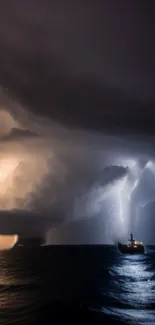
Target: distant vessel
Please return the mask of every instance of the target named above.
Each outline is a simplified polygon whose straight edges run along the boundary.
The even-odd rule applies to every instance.
[[[121,253],[126,254],[144,254],[144,246],[142,242],[137,242],[139,241],[134,240],[133,235],[131,232],[129,242],[126,244],[120,244],[122,243],[118,242],[118,248],[119,249]]]

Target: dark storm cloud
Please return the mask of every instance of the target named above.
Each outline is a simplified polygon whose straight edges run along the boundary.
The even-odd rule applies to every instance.
[[[0,207],[3,211],[1,215],[5,214],[7,209],[12,210],[8,212],[10,223],[4,222],[4,218],[1,219],[3,231],[13,231],[23,234],[29,234],[29,229],[31,234],[38,235],[38,231],[46,232],[46,230],[61,225],[66,226],[76,220],[86,219],[97,216],[101,210],[100,216],[102,225],[107,235],[106,223],[112,233],[112,229],[117,228],[116,219],[115,214],[110,220],[110,225],[108,211],[112,203],[105,200],[107,193],[110,197],[118,194],[117,181],[121,181],[128,173],[130,167],[136,162],[143,168],[148,160],[153,160],[154,154],[154,139],[150,137],[137,137],[133,134],[124,136],[125,138],[74,129],[69,129],[60,125],[56,125],[51,119],[30,114],[21,107],[17,105],[18,110],[13,108],[17,106],[8,100],[6,103],[6,108],[0,116],[3,120],[4,133],[8,140],[0,142],[1,158],[4,162],[0,170],[2,175],[8,175],[8,181],[2,183],[0,189]],[[10,135],[14,133],[14,125],[18,123],[18,137],[13,141]],[[13,178],[9,177],[9,169],[13,164]],[[30,129],[30,134],[37,134],[38,136],[28,136],[28,125]],[[115,193],[111,194],[114,185]],[[34,226],[35,222],[37,222],[36,231]],[[4,192],[2,188],[8,185]],[[104,217],[104,223],[102,223],[103,215]],[[45,223],[45,227],[41,226]]]
[[[154,32],[155,28],[154,17],[154,6],[152,1],[143,2],[127,1],[120,0],[115,3],[111,3],[107,0],[87,1],[61,1],[31,1],[17,0],[15,5],[11,0],[5,0],[0,3],[0,82],[2,86],[8,89],[12,96],[15,96],[36,113],[42,113],[72,125],[102,129],[111,128],[111,132],[115,129],[135,128],[143,132],[154,131],[153,125],[154,115],[153,111],[154,105],[155,64],[154,59],[155,50],[154,41]],[[138,126],[136,119],[140,120]],[[147,123],[151,124],[148,129]]]
[[[22,179],[15,179],[14,188],[15,203],[21,207],[24,203],[32,209],[33,213],[22,219],[19,214],[15,222],[21,230],[27,232],[32,227],[25,220],[36,220],[32,214],[39,215],[37,227],[41,227],[43,218],[45,223],[50,214],[50,226],[56,225],[55,218],[64,222],[74,219],[73,206],[76,198],[84,197],[84,206],[86,205],[85,194],[88,194],[89,201],[95,202],[94,194],[89,196],[95,187],[100,189],[123,175],[130,159],[134,161],[140,160],[142,167],[149,159],[154,160],[154,138],[147,137],[146,133],[154,133],[154,124],[155,120],[154,109],[155,104],[154,89],[155,82],[154,39],[155,24],[154,19],[154,7],[153,2],[118,1],[112,3],[107,0],[87,1],[52,1],[6,0],[0,2],[0,84],[11,97],[18,100],[10,103],[6,96],[0,96],[1,105],[14,118],[6,126],[0,125],[4,132],[0,131],[0,135],[5,136],[1,142],[1,153],[14,155],[18,154],[18,158],[28,157],[30,161],[19,165]],[[102,131],[98,136],[91,132],[78,131],[79,127],[85,129],[90,128]],[[24,200],[19,204],[18,196],[24,187]],[[104,166],[118,165],[122,170],[114,166],[105,174]],[[55,123],[54,120],[69,125],[70,129]],[[93,214],[90,207],[85,217]],[[29,182],[35,185],[30,191],[28,186]],[[80,219],[81,215],[80,210],[75,213]],[[10,214],[10,226],[13,219]],[[8,206],[10,199],[4,203]],[[30,197],[30,202],[27,198],[27,192]],[[117,136],[110,137],[117,132]],[[29,114],[30,110],[34,115]],[[142,135],[138,136],[139,131]]]
[[[56,126],[50,119],[40,118],[26,112],[22,107],[14,111],[14,106],[8,99],[5,110],[0,111],[0,117],[2,120],[2,125],[0,147],[1,154],[0,159],[0,208],[10,219],[10,224],[7,222],[8,231],[23,232],[28,233],[30,228],[30,232],[38,233],[38,228],[44,232],[42,225],[43,222],[50,227],[57,227],[60,223],[65,223],[82,217],[89,218],[93,212],[88,209],[87,213],[80,210],[74,211],[76,200],[82,200],[83,207],[90,204],[91,191],[100,191],[100,186],[105,193],[107,185],[112,186],[112,183],[123,177],[127,172],[127,168],[122,166],[109,166],[110,162],[114,163],[114,159],[109,156],[109,148],[113,151],[116,142],[122,148],[122,144],[114,138],[100,136],[86,131],[70,130],[60,126]],[[37,215],[37,227],[36,232],[33,225]],[[29,223],[32,217],[32,227]],[[29,124],[30,130],[25,128]],[[5,220],[1,218],[2,225]],[[13,222],[14,218],[16,218],[16,222]],[[25,223],[27,217],[27,227]],[[13,127],[17,124],[18,128]],[[5,229],[7,229],[5,221]],[[9,212],[4,211],[9,209]]]
[[[32,213],[27,212],[19,209],[20,210],[8,211],[0,211],[0,222],[1,234],[12,234],[16,233],[20,236],[25,236],[29,237],[34,236],[40,236],[45,234],[47,230],[51,227],[51,216],[46,216],[46,218],[39,218],[39,223],[38,220],[38,214]],[[53,226],[57,227],[58,226],[64,222],[64,219],[55,212],[55,213],[52,217],[52,222]]]
[[[0,138],[0,141],[18,141],[22,140],[33,137],[37,137],[38,135],[36,133],[29,130],[24,130],[16,128],[12,128],[9,134],[5,135]]]

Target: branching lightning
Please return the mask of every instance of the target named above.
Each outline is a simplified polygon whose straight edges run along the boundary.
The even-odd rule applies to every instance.
[[[135,173],[132,172],[132,168],[130,169],[130,173],[132,173],[132,182],[127,175],[119,184],[116,184],[113,190],[113,199],[117,200],[117,204],[112,205],[108,211],[108,215],[109,214],[111,218],[114,210],[114,212],[115,217],[119,215],[119,219],[122,230],[126,230],[127,226],[133,227],[132,220],[130,219],[135,218],[136,218],[136,213],[137,207],[141,205],[142,207],[146,206],[147,202],[154,201],[155,197],[155,166],[152,161],[148,162],[146,166],[145,166]],[[144,199],[142,198],[138,200],[142,200],[141,203],[136,200],[135,203],[135,215],[132,216],[131,214],[133,202],[133,199],[137,189],[140,184],[140,180],[143,172],[145,168],[149,168],[152,172],[152,176],[154,177],[154,185],[152,191],[152,196],[149,196],[147,200],[146,196]],[[120,212],[116,212],[118,207],[119,211]],[[131,228],[127,230],[130,231],[132,230]]]
[[[112,217],[112,216],[116,218],[119,222],[121,229],[122,233],[126,232],[127,230],[129,231],[128,227],[130,227],[130,220],[131,216],[130,213],[131,205],[131,201],[132,195],[139,183],[139,179],[142,172],[138,173],[136,172],[132,173],[132,168],[130,168],[130,173],[134,174],[132,176],[132,181],[129,177],[129,175],[125,176],[121,181],[114,186],[112,193],[112,200],[117,202],[118,203],[112,205],[108,211],[109,216]]]

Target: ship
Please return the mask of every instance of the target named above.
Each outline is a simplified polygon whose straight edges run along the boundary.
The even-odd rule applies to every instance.
[[[118,248],[121,253],[126,254],[144,254],[145,251],[143,243],[141,242],[136,241],[133,237],[133,235],[131,232],[130,237],[130,238],[128,242],[126,243],[128,244],[123,244],[119,242],[118,243]]]

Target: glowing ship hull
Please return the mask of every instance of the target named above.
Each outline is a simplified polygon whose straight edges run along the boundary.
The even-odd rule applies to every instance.
[[[118,248],[121,253],[126,254],[144,254],[145,251],[144,246],[142,242],[138,242],[133,239],[133,234],[131,233],[129,241],[129,243],[125,244],[120,244],[122,243],[118,242]]]
[[[145,250],[143,245],[132,246],[130,245],[118,243],[118,248],[121,253],[126,254],[144,254]]]

